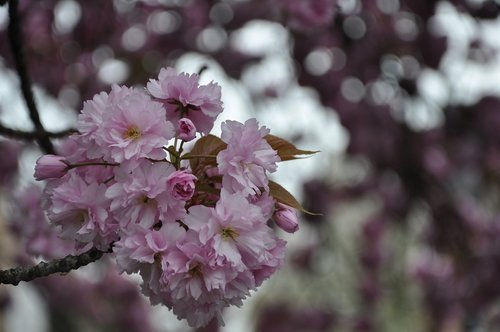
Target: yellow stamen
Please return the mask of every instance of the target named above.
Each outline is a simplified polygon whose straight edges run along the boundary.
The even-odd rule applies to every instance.
[[[149,201],[149,197],[146,196],[146,195],[142,195],[138,198],[138,202],[140,203],[147,204]]]
[[[235,230],[230,227],[226,227],[221,229],[221,233],[220,233],[223,238],[223,239],[228,240],[229,238],[233,240],[235,240],[239,235]]]
[[[199,265],[196,265],[188,271],[192,277],[202,277],[202,274],[201,269]]]
[[[138,139],[141,135],[140,129],[135,126],[130,126],[123,134],[123,138],[128,139],[134,140]]]

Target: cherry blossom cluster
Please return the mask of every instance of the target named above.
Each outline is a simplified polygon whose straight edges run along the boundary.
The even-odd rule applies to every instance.
[[[78,133],[71,136],[59,155],[46,155],[39,158],[35,167],[35,179],[48,180],[44,193],[44,208],[51,223],[60,230],[61,237],[74,241],[77,251],[95,246],[103,251],[112,248],[119,271],[129,273],[139,272],[143,279],[142,288],[153,304],[165,304],[180,318],[185,318],[191,326],[203,326],[215,317],[221,321],[221,310],[230,305],[237,305],[283,264],[286,242],[277,237],[270,221],[286,232],[294,233],[298,228],[297,210],[302,208],[284,188],[268,179],[268,174],[276,171],[278,162],[314,152],[296,149],[291,143],[272,135],[253,118],[245,122],[227,121],[222,124],[222,138],[209,134],[218,115],[223,111],[220,86],[216,83],[200,84],[198,74],[177,73],[172,67],[160,70],[159,78],[148,81],[146,90],[114,85],[109,93],[101,92],[85,103],[77,124]],[[196,138],[196,142],[188,149],[184,144]]]

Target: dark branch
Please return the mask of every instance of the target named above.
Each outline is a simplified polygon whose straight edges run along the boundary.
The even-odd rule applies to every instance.
[[[48,262],[42,262],[37,265],[29,267],[19,267],[6,270],[0,271],[0,284],[7,284],[18,285],[20,281],[30,281],[40,277],[45,277],[57,273],[66,273],[70,271],[86,265],[95,261],[101,258],[105,252],[102,251],[95,248],[93,248],[88,251],[80,255],[76,256],[69,255],[61,259],[55,260]]]
[[[209,68],[210,67],[206,64],[203,64],[200,69],[199,69],[197,74],[200,76],[201,76],[203,72]]]
[[[17,71],[20,79],[22,93],[29,112],[30,117],[37,132],[42,134],[35,138],[36,140],[45,153],[54,153],[54,148],[48,136],[44,135],[45,130],[40,120],[38,109],[37,109],[31,87],[31,81],[29,76],[27,67],[22,46],[23,44],[21,31],[20,30],[21,22],[18,11],[18,0],[9,0],[8,13],[9,11],[9,24],[8,29],[9,41]]]
[[[16,139],[31,140],[35,140],[45,136],[53,138],[62,138],[67,136],[73,133],[77,132],[76,129],[68,129],[63,131],[55,132],[31,132],[14,129],[7,127],[0,123],[0,135],[5,136]]]

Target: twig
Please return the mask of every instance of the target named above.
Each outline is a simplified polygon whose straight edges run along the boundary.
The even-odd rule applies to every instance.
[[[54,149],[49,137],[44,133],[46,133],[40,119],[38,110],[36,106],[31,86],[31,81],[28,72],[23,50],[22,46],[23,44],[21,31],[20,30],[21,22],[18,11],[18,0],[9,0],[8,13],[9,11],[9,22],[8,31],[10,46],[12,51],[13,57],[20,80],[22,93],[29,112],[30,117],[36,129],[36,132],[40,133],[36,140],[45,153],[54,153]]]
[[[0,271],[0,284],[7,284],[18,285],[20,281],[30,281],[40,277],[45,277],[57,273],[66,273],[70,271],[86,265],[95,261],[101,258],[105,252],[94,248],[92,248],[86,252],[77,256],[69,255],[61,259],[54,260],[49,262],[42,262],[34,266],[28,267],[19,267],[6,270]]]
[[[203,64],[200,69],[199,69],[197,73],[199,77],[200,76],[201,76],[203,72],[209,68],[210,67],[206,64]]]
[[[9,137],[11,138],[27,140],[35,140],[41,137],[45,136],[53,138],[62,138],[67,136],[78,131],[75,129],[68,129],[63,131],[55,132],[31,132],[14,129],[7,127],[0,123],[0,135]]]

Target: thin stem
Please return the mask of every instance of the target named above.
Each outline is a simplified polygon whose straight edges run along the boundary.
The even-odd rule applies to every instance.
[[[205,158],[217,158],[217,156],[215,155],[194,155],[189,154],[185,155],[180,158],[181,160],[188,159]]]
[[[185,142],[185,141],[182,140],[180,144],[179,151],[179,155],[181,155],[183,151],[183,146]]]
[[[44,152],[50,154],[54,154],[54,148],[41,122],[31,87],[31,80],[29,76],[27,67],[22,46],[23,42],[21,31],[21,20],[18,11],[18,0],[9,0],[8,13],[9,11],[9,24],[8,29],[9,41],[13,56],[13,59],[20,79],[21,89],[31,120],[35,127],[37,134],[35,138],[38,143]]]
[[[22,281],[30,281],[40,277],[43,277],[58,273],[66,273],[72,270],[80,268],[101,258],[105,252],[96,248],[92,248],[86,252],[77,256],[69,255],[61,259],[54,260],[49,262],[42,262],[34,266],[28,267],[19,267],[6,270],[0,271],[0,284],[8,284],[17,285]],[[106,252],[111,252],[111,249]]]
[[[157,160],[159,159],[145,158],[151,162],[155,163],[160,162],[164,162],[168,163],[172,164],[171,163],[169,160],[163,159],[161,159]]]
[[[203,72],[209,68],[207,64],[203,64],[200,69],[199,69],[197,74],[199,75],[197,76],[201,76]]]
[[[72,164],[68,165],[68,169],[77,168],[75,167],[93,166],[118,166],[121,164],[117,163],[113,163],[99,162],[81,162],[83,163]]]

